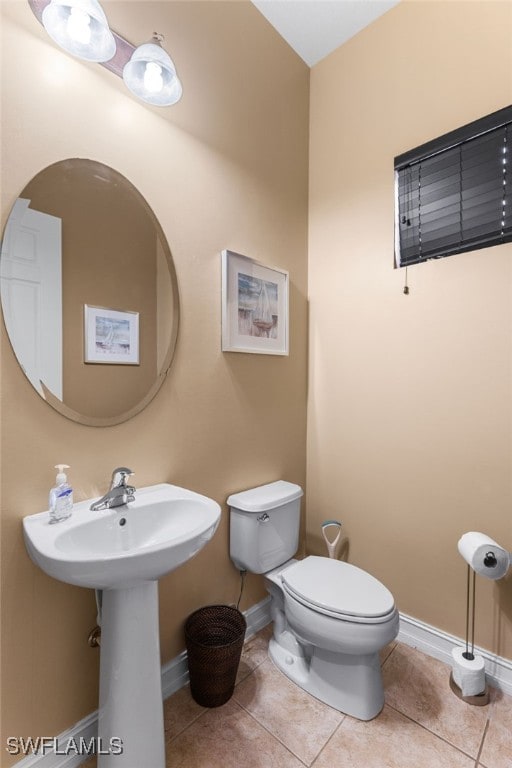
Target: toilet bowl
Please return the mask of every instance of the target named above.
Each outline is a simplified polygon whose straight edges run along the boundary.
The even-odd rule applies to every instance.
[[[269,644],[269,653],[276,666],[291,680],[317,698],[340,711],[362,720],[369,720],[378,715],[384,705],[384,698],[379,651],[397,636],[399,627],[399,615],[390,592],[376,579],[364,571],[347,563],[326,558],[310,556],[301,561],[292,560],[265,575],[265,582],[272,599],[273,636]]]
[[[399,617],[392,594],[382,583],[365,571],[348,563],[323,557],[309,556],[301,560],[292,559],[298,545],[301,487],[285,481],[278,481],[232,495],[227,500],[230,510],[230,557],[240,570],[264,574],[266,587],[271,597],[271,615],[273,622],[273,635],[269,644],[269,655],[278,668],[292,681],[322,701],[344,713],[362,720],[370,720],[382,710],[384,699],[379,651],[398,635]]]

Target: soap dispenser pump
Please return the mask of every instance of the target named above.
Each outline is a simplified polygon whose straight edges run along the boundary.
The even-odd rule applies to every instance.
[[[73,504],[73,491],[67,480],[64,470],[70,468],[69,465],[59,464],[54,467],[59,470],[56,479],[56,485],[50,490],[49,499],[49,509],[50,523],[55,523],[66,519],[71,516]]]

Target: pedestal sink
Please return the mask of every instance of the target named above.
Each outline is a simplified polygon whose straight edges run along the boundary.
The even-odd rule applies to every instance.
[[[105,511],[90,511],[91,499],[74,505],[72,517],[56,524],[50,524],[48,511],[25,517],[23,523],[26,547],[33,562],[52,577],[71,584],[102,590],[102,624],[98,742],[100,749],[97,768],[164,768],[165,760],[158,617],[158,579],[195,555],[213,537],[220,519],[220,507],[214,500],[168,483],[137,489],[135,502]]]

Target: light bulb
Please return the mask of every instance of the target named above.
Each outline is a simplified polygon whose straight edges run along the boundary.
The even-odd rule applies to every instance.
[[[86,12],[79,8],[75,7],[71,7],[71,11],[67,23],[67,32],[70,38],[79,43],[85,45],[89,45],[91,38],[91,30],[90,26],[91,18]]]
[[[130,59],[123,67],[123,78],[130,91],[136,96],[146,102],[158,106],[166,106],[177,103],[182,94],[182,86],[177,76],[174,64],[168,53],[162,47],[162,36],[155,33],[151,41],[136,47]]]
[[[83,60],[101,62],[109,61],[116,54],[116,42],[110,29],[104,12],[97,0],[50,0],[44,7],[41,18],[44,26],[51,38],[67,52]]]
[[[146,65],[144,75],[144,86],[149,93],[157,93],[161,91],[163,87],[162,69],[160,65],[154,62],[147,62]]]

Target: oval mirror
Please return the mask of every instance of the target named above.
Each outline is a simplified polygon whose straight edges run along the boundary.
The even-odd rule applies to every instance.
[[[0,257],[0,295],[6,328],[18,362],[37,393],[65,417],[89,426],[106,426],[121,423],[141,411],[157,393],[171,364],[178,330],[179,302],[176,276],[170,249],[158,220],[138,190],[122,174],[98,162],[85,159],[70,159],[55,163],[37,174],[27,185],[15,203],[5,228]]]

